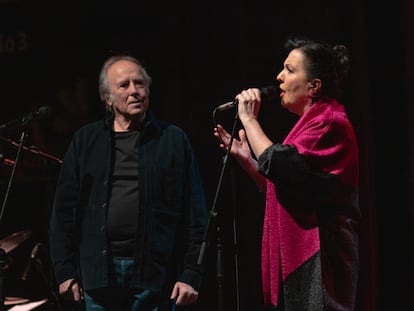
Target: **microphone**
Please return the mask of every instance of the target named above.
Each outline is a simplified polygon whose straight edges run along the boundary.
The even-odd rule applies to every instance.
[[[37,111],[29,113],[23,116],[21,120],[22,120],[22,126],[24,125],[23,123],[30,121],[33,119],[38,118],[48,117],[50,116],[52,111],[52,107],[50,106],[40,106]]]
[[[43,107],[39,107],[37,111],[29,113],[20,118],[15,119],[7,122],[1,125],[0,126],[0,131],[4,130],[11,129],[18,127],[23,127],[29,123],[32,120],[36,118],[44,117],[48,117],[50,116],[52,111],[52,107],[50,106],[41,106]]]
[[[261,97],[262,101],[267,101],[275,99],[278,95],[278,93],[279,93],[277,88],[273,86],[267,86],[260,89]],[[223,111],[231,109],[237,106],[238,102],[238,100],[237,99],[230,102],[228,102],[219,106],[215,108],[218,111]]]
[[[48,117],[50,116],[52,111],[52,107],[50,106],[40,106],[37,111],[33,113],[32,117]]]
[[[33,263],[36,259],[38,254],[41,243],[37,243],[33,248],[31,252],[31,254],[28,261],[27,261],[25,269],[21,277],[22,278],[20,279],[25,281]]]

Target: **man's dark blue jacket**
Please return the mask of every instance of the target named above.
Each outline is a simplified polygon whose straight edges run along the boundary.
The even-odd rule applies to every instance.
[[[139,202],[137,206],[139,211],[136,241],[133,287],[158,291],[176,281],[181,281],[193,286],[197,291],[200,287],[203,269],[197,262],[206,224],[207,214],[205,195],[200,174],[193,150],[186,134],[177,126],[157,119],[149,113],[138,144],[139,175]],[[66,153],[58,178],[54,203],[50,219],[49,238],[51,257],[58,285],[69,278],[81,279],[83,288],[87,290],[109,286],[109,269],[110,253],[106,230],[106,220],[110,186],[113,136],[112,129],[112,118],[108,118],[84,126],[76,132]]]

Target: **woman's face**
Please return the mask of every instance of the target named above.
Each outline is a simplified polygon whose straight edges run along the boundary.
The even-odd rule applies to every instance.
[[[277,79],[280,84],[281,94],[280,93],[282,106],[291,112],[301,116],[308,110],[312,103],[312,94],[314,86],[309,80],[305,65],[305,56],[302,51],[298,49],[294,49],[288,55],[284,62],[283,68],[277,76]]]

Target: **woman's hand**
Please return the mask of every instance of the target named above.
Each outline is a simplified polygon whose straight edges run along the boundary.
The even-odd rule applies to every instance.
[[[232,155],[241,163],[247,161],[251,160],[251,152],[244,130],[240,128],[239,133],[239,140],[235,137],[232,142],[230,153]],[[220,124],[217,124],[216,128],[214,128],[214,136],[219,140],[220,144],[220,148],[227,152],[230,144],[231,136]]]

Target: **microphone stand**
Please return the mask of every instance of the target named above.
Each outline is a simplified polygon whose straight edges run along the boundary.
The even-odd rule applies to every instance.
[[[15,126],[19,119],[21,123],[20,126],[22,129],[20,139],[18,144],[11,140],[0,136],[0,140],[1,139],[5,141],[18,148],[17,151],[11,174],[9,178],[8,184],[6,190],[5,195],[0,212],[0,223],[2,222],[3,214],[5,209],[9,194],[15,174],[18,162],[21,157],[22,150],[30,151],[31,153],[42,156],[50,160],[52,160],[60,164],[62,163],[62,160],[58,158],[48,154],[40,151],[31,147],[29,148],[24,145],[25,141],[27,137],[27,127],[30,122],[34,119],[35,114],[31,114],[23,117],[23,118],[10,121],[0,126],[1,129],[6,128],[10,128],[11,126]]]
[[[4,311],[5,310],[5,306],[4,304],[5,300],[5,296],[4,277],[4,271],[6,267],[7,263],[7,260],[6,253],[1,247],[0,250],[0,311]]]
[[[0,130],[9,129],[17,127],[19,122],[22,129],[13,166],[12,171],[10,175],[2,204],[0,212],[0,223],[2,222],[4,213],[14,178],[17,166],[22,154],[22,149],[28,149],[24,146],[27,136],[27,127],[32,119],[33,120],[36,115],[34,112],[30,114],[26,115],[21,118],[10,121],[0,126]],[[5,307],[4,303],[5,297],[4,272],[7,262],[6,253],[4,249],[0,248],[0,311],[3,311]],[[42,153],[40,154],[59,162],[61,159],[54,158],[46,154]],[[42,109],[44,110],[39,110],[38,115],[41,113],[45,113],[46,110]],[[14,141],[12,145],[17,145]]]
[[[23,117],[21,124],[23,129],[21,133],[19,144],[11,174],[10,176],[0,212],[0,222],[1,224],[10,191],[14,177],[17,165],[22,151],[23,145],[27,137],[26,126],[30,120]],[[4,307],[4,302],[5,296],[4,291],[5,287],[4,282],[4,271],[6,264],[6,254],[4,249],[0,248],[0,296],[1,294],[0,301],[0,310],[3,311],[5,306]]]
[[[224,309],[224,263],[224,247],[223,243],[222,231],[220,225],[216,223],[216,220],[218,215],[216,205],[219,193],[220,192],[224,174],[230,155],[230,151],[232,146],[237,123],[238,119],[238,113],[236,112],[235,118],[231,134],[229,145],[227,149],[226,154],[223,159],[222,169],[220,175],[211,209],[209,215],[208,222],[205,231],[204,237],[202,242],[198,259],[199,266],[203,261],[211,232],[215,224],[215,228],[216,226],[217,256],[216,262],[217,268],[217,273],[216,275],[217,279],[218,301],[217,311],[223,311]],[[214,115],[218,108],[213,111],[213,115]],[[236,288],[238,292],[238,288],[236,287]]]
[[[1,223],[3,215],[6,205],[10,191],[14,177],[18,162],[19,161],[23,145],[27,137],[27,134],[26,129],[23,129],[20,139],[19,144],[14,163],[10,177],[8,183],[1,209],[0,214],[0,223]]]

